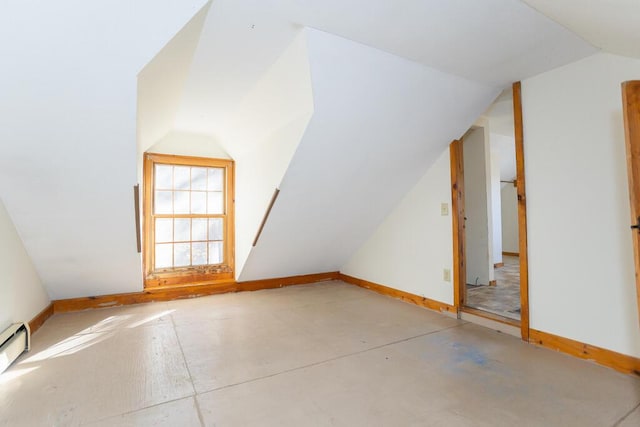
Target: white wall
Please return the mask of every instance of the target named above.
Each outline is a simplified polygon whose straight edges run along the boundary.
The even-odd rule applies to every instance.
[[[287,48],[241,102],[229,127],[231,131],[225,135],[225,145],[236,159],[236,277],[240,278],[257,232],[275,189],[279,187],[284,175],[309,123],[314,110],[312,88],[306,36],[306,31],[300,31]]]
[[[488,285],[493,278],[492,245],[491,199],[490,182],[491,177],[487,159],[490,154],[489,149],[488,130],[484,127],[478,127],[473,129],[464,136],[463,141],[464,175],[465,201],[465,214],[466,218],[465,227],[466,251],[466,273],[467,283],[482,285]]]
[[[465,131],[498,94],[498,89],[474,83],[364,45],[316,30],[307,29],[313,91],[314,113],[282,181],[280,194],[258,244],[247,259],[241,278],[245,280],[338,270],[364,242],[451,142]],[[466,103],[456,102],[463,97]]]
[[[510,183],[504,183],[501,192],[502,246],[502,250],[506,252],[519,253],[519,236],[518,213],[517,188]]]
[[[137,131],[138,165],[139,180],[142,175],[142,163],[143,153],[147,151],[160,152],[158,148],[150,149],[150,147],[166,137],[175,127],[175,120],[195,51],[199,43],[201,33],[212,3],[208,3],[172,38],[138,74],[137,84]],[[162,144],[172,144],[169,140]]]
[[[449,152],[447,148],[431,167],[366,241],[340,270],[345,274],[453,305],[453,284],[443,280],[443,269],[452,269],[452,224],[451,215],[441,216],[441,203],[447,203],[451,208],[451,197]]]
[[[2,331],[12,323],[19,322],[28,322],[33,318],[49,304],[49,297],[42,284],[40,278],[33,265],[30,258],[25,249],[9,215],[0,198],[0,271],[2,271],[2,277],[0,281],[0,331]]]
[[[228,159],[232,158],[229,155],[216,140],[209,136],[176,131],[171,131],[166,135],[154,144],[147,148],[147,152],[153,153],[200,157]]]
[[[635,356],[640,357],[640,333],[635,285],[629,207],[620,83],[640,77],[640,60],[605,54],[597,54],[522,82],[528,218],[530,313],[532,328]]]
[[[0,105],[2,153],[0,157],[0,194],[41,277],[51,296],[55,299],[138,291],[142,289],[140,258],[136,251],[135,224],[132,186],[136,184],[136,75],[204,4],[205,0],[166,1],[142,0],[132,2],[123,0],[82,2],[74,0],[55,1],[3,2],[0,17],[0,53],[4,59],[0,84]]]
[[[492,249],[493,253],[492,260],[494,264],[502,262],[502,215],[501,204],[500,161],[501,153],[493,148],[493,144],[490,144],[490,181],[491,203],[492,233]]]

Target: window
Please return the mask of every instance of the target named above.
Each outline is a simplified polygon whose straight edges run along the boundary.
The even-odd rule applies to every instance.
[[[233,280],[234,272],[233,162],[228,160],[188,157],[146,153],[144,161],[144,228],[145,250],[143,255],[146,287],[203,283],[223,282]]]

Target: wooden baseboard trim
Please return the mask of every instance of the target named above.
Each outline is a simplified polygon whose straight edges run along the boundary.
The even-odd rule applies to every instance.
[[[626,355],[592,345],[580,342],[541,331],[530,329],[529,342],[544,347],[568,354],[572,356],[587,360],[593,361],[601,365],[606,366],[627,374],[634,374],[640,377],[640,359],[632,356]]]
[[[152,302],[167,301],[233,292],[253,291],[265,289],[270,289],[333,280],[337,280],[339,276],[338,272],[321,273],[241,282],[235,282],[167,287],[149,288],[142,292],[117,294],[57,300],[53,301],[53,313],[60,313],[78,311],[89,309],[111,307]]]
[[[54,303],[52,302],[39,313],[29,322],[29,327],[31,334],[35,333],[54,313]]]
[[[339,280],[367,289],[371,290],[380,294],[391,297],[423,307],[440,312],[447,312],[457,314],[457,310],[454,306],[444,303],[399,290],[344,274],[340,272],[339,276]]]
[[[507,252],[503,251],[502,254],[504,256],[512,256],[519,257],[519,253],[513,252]]]
[[[489,282],[489,286],[497,286],[497,280],[492,280],[490,281]]]
[[[504,263],[502,262],[498,262],[500,263],[495,263],[494,265],[494,269],[504,267]]]

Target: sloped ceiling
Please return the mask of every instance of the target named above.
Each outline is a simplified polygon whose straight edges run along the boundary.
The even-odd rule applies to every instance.
[[[597,50],[569,31],[517,0],[406,0],[401,2],[390,0],[215,0],[204,27],[175,120],[175,129],[188,132],[209,134],[219,140],[225,139],[229,120],[243,98],[266,70],[279,56],[303,27],[315,28],[479,83],[502,87],[593,53]],[[233,156],[238,147],[224,147]]]
[[[334,0],[280,0],[276,2],[292,21],[338,35],[450,73],[476,81],[500,86],[511,83],[582,57],[594,51],[592,47],[566,29],[533,10],[518,0],[406,0],[402,1]]]
[[[593,45],[603,50],[620,55],[640,58],[640,3],[636,0],[543,0],[523,0],[529,5],[583,38]]]
[[[314,96],[314,114],[282,181],[280,194],[258,243],[250,255],[240,276],[242,280],[338,270],[442,152],[451,140],[460,136],[487,107],[499,93],[498,89],[466,80],[324,32],[308,29],[308,45]]]
[[[119,0],[83,2],[73,0],[17,2],[3,2],[0,17],[0,53],[3,60],[0,83],[0,139],[4,147],[0,162],[0,194],[52,298],[133,291],[141,289],[139,258],[135,252],[131,187],[136,181],[136,75],[205,4],[204,0],[130,1]],[[596,51],[589,44],[517,0],[406,0],[301,1],[285,0],[216,0],[208,10],[188,70],[181,68],[182,88],[162,121],[173,121],[173,131],[209,135],[231,154],[240,149],[227,136],[229,119],[304,27],[312,27],[353,41],[363,55],[368,46],[394,55],[394,64],[402,59],[447,75],[467,78],[472,87],[488,89],[473,102],[452,90],[450,99],[441,94],[433,99],[463,105],[454,126],[443,126],[427,117],[428,129],[409,111],[411,130],[423,129],[432,139],[427,148],[421,147],[407,163],[387,164],[374,173],[386,174],[392,179],[384,185],[402,194],[427,166],[433,153],[447,144],[453,130],[467,125],[467,116],[512,82],[572,61]],[[392,127],[370,147],[361,145],[369,131],[362,127],[372,117],[350,110],[337,117],[330,114],[332,103],[342,102],[331,86],[331,63],[314,67],[326,76],[314,79],[313,102],[322,104],[326,115],[313,118],[306,133],[283,181],[283,196],[264,233],[274,236],[286,218],[312,228],[314,215],[293,217],[286,199],[305,190],[293,184],[296,180],[315,188],[319,170],[307,157],[326,143],[325,134],[338,135],[342,145],[329,145],[339,159],[346,152],[345,163],[360,154],[366,162],[356,162],[358,169],[367,167],[367,152],[411,154],[417,140],[412,137],[410,146],[402,146],[403,120],[385,121]],[[345,223],[369,225],[383,218],[399,195],[388,190],[366,212],[346,203],[341,215],[350,215],[339,224],[325,223],[326,239],[315,244],[316,264],[303,263],[312,272],[338,261],[324,258],[327,240],[339,241]],[[262,267],[272,260],[268,246],[278,248],[278,239],[265,237],[260,252],[250,255],[255,274],[286,274],[285,269],[267,271]],[[281,244],[288,248],[277,253],[279,266],[288,253],[301,252],[303,243],[294,239]],[[356,180],[343,194],[375,191]],[[325,191],[315,204],[334,204],[333,194]],[[428,98],[429,81],[415,91]],[[354,246],[368,228],[364,226],[349,245]],[[369,94],[357,93],[363,103]]]
[[[204,0],[159,1],[153,0],[104,0],[90,1],[66,0],[48,1],[44,0],[24,1],[2,1],[0,8],[0,143],[0,194],[34,264],[52,298],[59,298],[133,291],[141,288],[140,260],[136,251],[132,187],[136,182],[136,75],[204,4]]]

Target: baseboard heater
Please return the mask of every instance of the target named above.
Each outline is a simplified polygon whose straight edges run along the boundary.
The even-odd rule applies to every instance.
[[[0,334],[0,373],[4,372],[22,353],[30,350],[30,332],[28,324],[24,323],[15,323],[10,326]]]

